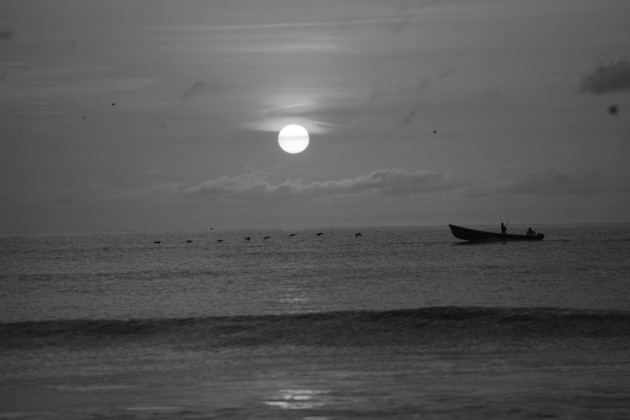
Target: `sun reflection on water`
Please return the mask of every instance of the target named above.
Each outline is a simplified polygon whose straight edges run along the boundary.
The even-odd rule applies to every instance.
[[[264,402],[267,405],[287,409],[310,409],[323,407],[326,403],[326,402],[322,400],[322,395],[328,394],[328,391],[304,389],[284,389],[279,391],[272,399]]]
[[[316,308],[315,303],[305,290],[301,287],[297,285],[288,285],[279,293],[276,299],[279,305],[285,313],[298,313],[313,312]]]

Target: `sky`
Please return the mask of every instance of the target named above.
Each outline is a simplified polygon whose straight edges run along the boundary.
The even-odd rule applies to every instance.
[[[551,223],[621,223],[630,221],[630,29],[630,1],[624,0],[129,0],[0,0],[0,233],[388,226],[469,225],[510,223],[536,226]],[[310,146],[300,154],[287,154],[278,147],[277,134],[287,124],[300,124],[310,132]]]

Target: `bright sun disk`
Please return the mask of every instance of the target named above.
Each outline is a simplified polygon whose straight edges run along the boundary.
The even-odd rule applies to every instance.
[[[284,127],[279,133],[278,138],[278,142],[281,148],[286,152],[294,154],[299,153],[305,150],[309,143],[309,135],[306,129],[299,125],[292,124]]]

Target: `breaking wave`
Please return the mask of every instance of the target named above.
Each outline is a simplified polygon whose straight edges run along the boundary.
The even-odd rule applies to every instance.
[[[205,317],[195,318],[118,320],[67,320],[6,323],[0,324],[0,348],[33,347],[52,345],[87,346],[137,342],[208,348],[277,345],[334,346],[363,346],[408,345],[445,348],[454,348],[505,343],[528,345],[548,344],[570,339],[597,340],[601,341],[630,339],[630,312],[540,308],[433,307],[427,308],[380,311],[350,311],[279,315]]]

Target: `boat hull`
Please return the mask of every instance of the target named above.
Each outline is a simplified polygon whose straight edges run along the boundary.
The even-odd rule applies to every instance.
[[[523,240],[530,241],[539,241],[543,239],[544,235],[540,233],[534,236],[513,234],[505,234],[494,232],[489,232],[466,228],[450,224],[449,225],[451,231],[456,238],[468,241],[516,241],[514,240],[523,241]]]

